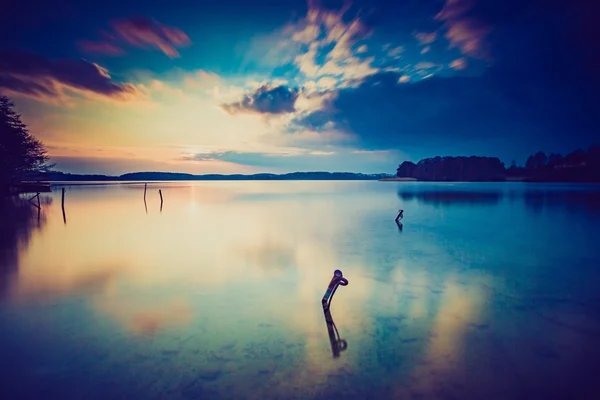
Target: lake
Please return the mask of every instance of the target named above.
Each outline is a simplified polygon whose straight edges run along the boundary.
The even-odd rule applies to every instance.
[[[144,204],[144,183],[53,185],[53,193],[41,194],[41,210],[25,202],[4,201],[0,213],[0,310],[1,398],[120,399],[252,399],[405,398],[444,399],[591,398],[600,394],[597,367],[600,362],[600,186],[558,184],[377,182],[373,181],[149,182]],[[320,302],[335,269],[340,269],[350,283],[336,291],[331,306],[332,325],[327,324]],[[393,221],[399,209],[405,209],[401,227]],[[61,208],[61,189],[66,188],[64,217]]]

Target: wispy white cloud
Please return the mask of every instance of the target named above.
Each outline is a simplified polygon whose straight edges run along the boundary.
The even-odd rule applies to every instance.
[[[310,46],[308,51],[302,54],[298,55],[295,59],[296,65],[299,69],[306,77],[313,78],[317,77],[319,74],[320,65],[317,65],[315,60],[317,56],[319,47],[319,43],[312,43]]]
[[[298,70],[300,81],[306,81],[309,86],[319,82],[328,88],[349,86],[368,76],[379,72],[379,68],[373,64],[376,58],[367,56],[368,48],[365,43],[359,43],[370,36],[370,32],[360,20],[356,18],[346,21],[344,17],[348,10],[347,6],[336,12],[323,9],[313,4],[309,4],[309,10],[303,18],[287,25],[271,34],[261,36],[254,40],[255,45],[251,46],[250,51],[260,55],[260,62],[275,66],[293,65]]]
[[[404,50],[404,46],[398,46],[396,47],[390,48],[387,53],[389,57],[391,57],[395,59],[399,59]]]
[[[444,65],[426,61],[422,62],[419,62],[410,69],[419,76],[423,77],[423,79],[427,78],[443,69]]]
[[[170,58],[180,57],[180,55],[176,48],[187,46],[191,44],[191,40],[184,32],[177,28],[164,25],[156,21],[149,20],[142,18],[127,19],[119,20],[113,22],[113,29],[123,40],[132,45],[140,47],[152,47],[160,50]]]
[[[454,69],[458,70],[462,70],[466,69],[468,65],[465,59],[463,58],[458,58],[450,63],[449,66]]]
[[[471,0],[446,0],[444,7],[435,17],[438,20],[444,21],[446,32],[445,36],[453,47],[457,47],[466,55],[481,58],[487,58],[488,54],[485,45],[485,38],[491,32],[491,28],[475,18],[469,17],[467,13],[471,10],[473,3]]]
[[[426,33],[424,32],[420,32],[415,34],[416,39],[418,40],[420,44],[424,45],[428,45],[432,43],[436,40],[437,36],[437,32]]]

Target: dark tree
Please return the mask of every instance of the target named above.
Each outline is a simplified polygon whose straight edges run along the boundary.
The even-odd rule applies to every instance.
[[[533,171],[538,170],[545,166],[547,162],[547,157],[545,153],[540,151],[535,154],[536,155],[531,155],[527,160],[525,165],[527,170]]]
[[[425,181],[490,181],[503,180],[505,175],[505,169],[504,165],[498,158],[492,157],[472,157],[439,157],[423,159],[416,164],[406,161],[401,164],[397,170],[397,176],[402,177],[410,177]]]
[[[8,97],[0,95],[0,194],[6,194],[9,190],[10,186],[19,182],[29,174],[43,171],[47,171],[51,166],[47,164],[48,158],[44,145],[30,134],[28,128],[21,120],[21,116],[14,111],[14,105]]]
[[[397,172],[397,176],[400,177],[413,177],[414,172],[417,167],[416,164],[413,163],[409,161],[405,161],[398,167]]]
[[[563,156],[561,154],[555,153],[553,153],[548,156],[548,165],[553,165],[553,166],[558,164],[563,160]]]

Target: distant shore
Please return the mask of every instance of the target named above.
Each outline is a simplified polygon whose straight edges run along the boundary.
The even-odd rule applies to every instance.
[[[390,182],[405,181],[419,181],[415,178],[403,177],[385,177],[387,178],[382,178],[378,180],[380,181],[385,182],[392,181]]]
[[[383,173],[368,174],[348,172],[323,172],[319,171],[311,172],[298,172],[279,174],[267,173],[247,174],[206,174],[198,175],[182,173],[160,172],[141,172],[129,173],[117,176],[84,174],[72,174],[55,171],[51,172],[38,174],[27,179],[31,181],[59,182],[84,181],[108,182],[123,181],[139,181],[143,182],[156,181],[220,181],[245,180],[243,181],[258,180],[262,181],[269,180],[377,180],[388,177],[393,177],[392,175]]]
[[[470,182],[527,182],[529,178],[523,177],[508,177],[503,180],[478,181],[474,181],[462,180],[458,181],[436,180],[420,180],[415,178],[405,177],[388,177],[379,179],[380,182],[461,182],[465,183]]]

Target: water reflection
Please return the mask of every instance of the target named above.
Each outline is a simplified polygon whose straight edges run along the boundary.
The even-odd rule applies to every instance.
[[[477,191],[455,190],[440,189],[436,190],[432,190],[398,189],[398,197],[405,201],[411,201],[415,200],[424,204],[441,205],[488,205],[492,206],[498,204],[503,196],[503,191]]]
[[[11,281],[15,278],[19,265],[19,256],[21,251],[27,247],[34,231],[41,229],[47,223],[46,207],[52,203],[51,197],[41,195],[39,199],[42,206],[38,208],[32,206],[27,199],[16,197],[4,198],[0,198],[0,220],[3,222],[0,230],[0,300],[5,296],[8,289],[12,286]]]
[[[396,224],[399,232],[402,232],[403,230],[403,224],[401,222],[397,221],[396,220]]]
[[[267,271],[283,271],[291,267],[296,267],[296,250],[293,243],[284,243],[279,240],[267,237],[262,243],[255,242],[250,246],[246,245],[246,247],[239,250],[240,257],[249,265],[258,267]]]
[[[554,185],[549,189],[540,184],[533,183],[529,184],[521,184],[516,190],[514,185],[506,184],[498,184],[493,187],[483,186],[478,190],[469,189],[461,185],[455,187],[443,184],[427,187],[401,186],[397,192],[398,198],[407,202],[416,201],[424,205],[445,206],[455,205],[459,206],[480,205],[493,206],[498,205],[505,197],[512,201],[520,200],[530,209],[535,212],[539,212],[545,209],[565,208],[572,211],[591,213],[596,214],[600,213],[600,185]]]
[[[331,347],[331,351],[334,358],[340,357],[340,352],[346,350],[348,346],[346,339],[341,339],[337,328],[334,322],[329,308],[325,308],[323,310],[328,332]]]
[[[403,187],[404,198],[420,202],[410,209],[410,235],[390,236],[390,211],[397,200],[396,187],[379,183],[341,183],[233,182],[159,185],[169,204],[160,215],[160,196],[147,196],[148,215],[140,207],[143,185],[113,185],[107,189],[79,187],[69,191],[69,225],[64,225],[58,205],[41,208],[41,229],[36,229],[35,209],[30,206],[22,223],[1,230],[1,262],[12,267],[12,280],[2,270],[0,333],[11,340],[0,340],[0,352],[20,360],[21,351],[38,342],[49,349],[21,358],[22,369],[9,371],[32,388],[45,379],[69,388],[72,370],[85,371],[90,377],[81,381],[78,393],[115,398],[91,382],[111,382],[114,393],[142,398],[166,397],[247,398],[298,398],[385,397],[518,398],[522,392],[513,371],[534,371],[522,378],[539,393],[562,379],[571,384],[578,378],[564,374],[577,368],[576,356],[587,349],[589,359],[600,359],[598,340],[537,317],[542,298],[568,299],[576,306],[544,309],[557,322],[579,318],[577,307],[584,295],[594,299],[599,279],[595,269],[600,256],[594,237],[595,227],[585,206],[573,213],[557,198],[552,215],[530,213],[522,190],[511,201],[497,201],[497,195],[419,195],[439,191],[435,186]],[[322,309],[323,285],[339,267],[354,281],[335,296],[334,314],[343,334],[342,339],[330,312]],[[69,358],[70,372],[59,367],[73,342],[77,356]],[[599,318],[587,314],[579,323],[587,333]],[[27,225],[27,241],[17,250],[20,225]],[[45,378],[30,371],[53,371]],[[503,191],[487,187],[481,190],[496,193]]]
[[[126,297],[120,297],[120,295],[115,293],[110,294],[106,293],[96,298],[96,307],[105,314],[109,316],[127,328],[130,332],[140,335],[154,335],[163,330],[174,327],[184,326],[190,323],[193,317],[192,311],[187,303],[182,298],[175,298],[165,303],[161,301],[147,299],[135,301]]]
[[[600,214],[600,186],[587,191],[575,190],[526,190],[523,194],[524,201],[526,206],[533,211],[539,212],[545,209],[554,209],[567,208],[579,212],[590,213],[595,215]]]
[[[11,287],[9,292],[12,302],[35,302],[54,301],[58,299],[79,295],[87,295],[103,289],[113,284],[124,269],[122,265],[90,261],[83,266],[80,271],[73,271],[73,265],[67,262],[53,264],[53,268],[42,268],[38,270],[33,267],[25,266],[18,271],[16,284]]]

